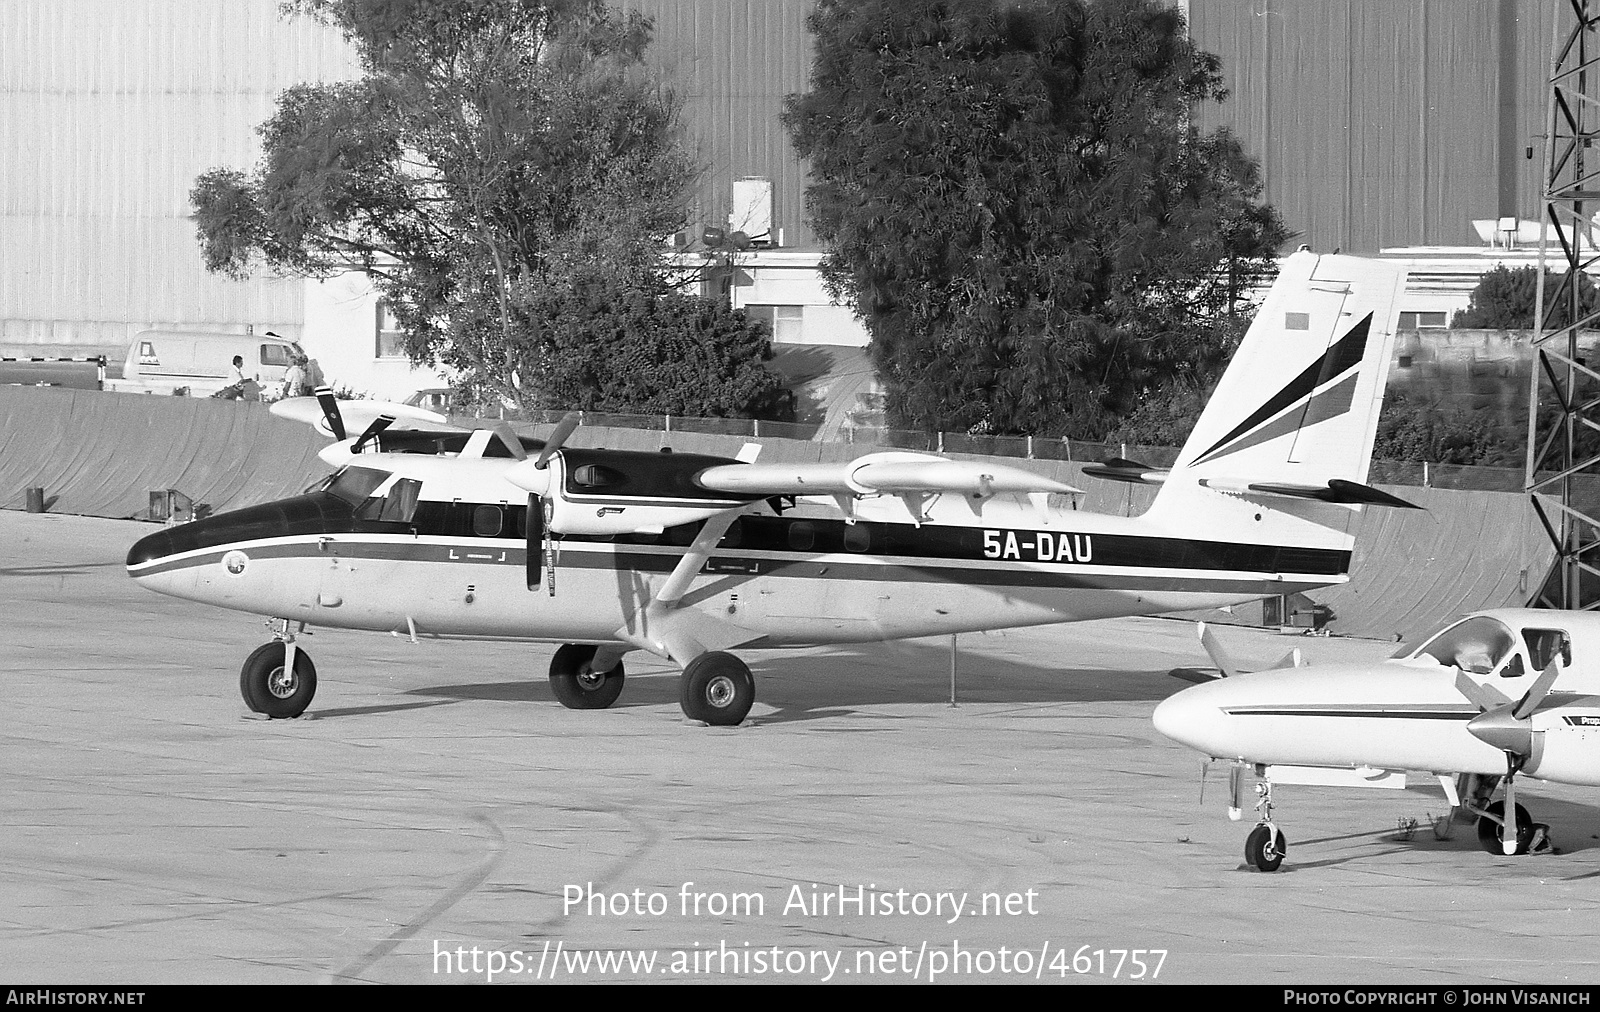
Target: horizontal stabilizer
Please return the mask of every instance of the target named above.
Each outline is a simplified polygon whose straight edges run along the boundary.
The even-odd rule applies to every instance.
[[[1133,483],[1162,484],[1170,474],[1167,470],[1123,458],[1109,458],[1098,463],[1086,465],[1082,470],[1085,475],[1109,480]]]
[[[1201,644],[1223,677],[1236,677],[1240,671],[1211,628],[1205,622],[1199,622],[1196,627]]]
[[[1301,498],[1341,504],[1361,504],[1420,510],[1421,507],[1368,485],[1336,478],[1322,486],[1272,482],[1244,482],[1233,479],[1202,479],[1199,484],[1220,492]]]
[[[695,482],[704,489],[746,495],[854,495],[932,493],[957,493],[983,499],[1001,493],[1037,493],[1082,494],[1080,489],[1028,471],[991,462],[960,461],[926,454],[885,452],[842,463],[729,464],[710,467],[696,475]]]

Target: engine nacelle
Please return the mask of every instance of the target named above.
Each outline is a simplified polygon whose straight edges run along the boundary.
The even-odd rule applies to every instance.
[[[708,467],[739,463],[734,459],[702,454],[569,448],[549,458],[546,468],[536,468],[534,460],[520,462],[507,471],[507,478],[516,485],[544,498],[548,529],[557,534],[599,536],[659,533],[667,528],[700,521],[764,496],[707,490],[694,482],[694,476]]]
[[[1600,787],[1600,697],[1586,697],[1582,700],[1540,711],[1536,716],[1532,755],[1523,767],[1523,772],[1533,777],[1556,782]]]

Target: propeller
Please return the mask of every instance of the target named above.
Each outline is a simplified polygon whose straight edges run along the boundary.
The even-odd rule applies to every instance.
[[[363,432],[350,449],[352,454],[360,453],[365,445],[376,438],[396,421],[395,416],[384,414],[375,419]],[[340,424],[342,429],[342,418]]]
[[[1489,685],[1476,683],[1459,669],[1455,685],[1458,691],[1483,711],[1467,723],[1467,730],[1482,741],[1504,752],[1506,760],[1504,815],[1501,830],[1502,851],[1508,856],[1516,853],[1518,836],[1514,782],[1516,774],[1533,754],[1533,731],[1531,718],[1550,691],[1561,671],[1559,656],[1552,658],[1541,674],[1515,703]]]
[[[315,392],[316,399],[321,407],[329,430],[336,441],[343,441],[347,435],[337,399],[330,387],[318,387]]]
[[[549,461],[581,423],[581,416],[576,412],[569,412],[563,417],[547,440],[545,446],[535,462],[534,467],[539,470],[547,469]]]

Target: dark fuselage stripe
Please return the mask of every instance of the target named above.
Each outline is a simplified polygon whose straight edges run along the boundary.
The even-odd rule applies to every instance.
[[[1321,707],[1312,706],[1299,708],[1259,707],[1222,708],[1224,712],[1232,716],[1285,716],[1396,719],[1422,719],[1466,721],[1478,716],[1481,711],[1475,708],[1447,709],[1428,707],[1415,709],[1329,706]]]
[[[702,576],[803,578],[895,582],[938,582],[1000,587],[1192,592],[1234,594],[1283,594],[1324,585],[1327,581],[1313,577],[1266,579],[1252,573],[1230,578],[1203,571],[1150,574],[1118,573],[1110,570],[1067,572],[1059,569],[1025,568],[1021,564],[939,565],[923,560],[888,557],[852,559],[826,558],[798,553],[788,558],[772,558],[722,551],[707,561]],[[314,542],[242,543],[131,568],[134,577],[215,565],[230,551],[242,551],[251,559],[382,560],[525,567],[526,553],[521,543],[478,539],[452,544],[388,541],[328,540],[323,547]],[[670,573],[681,557],[681,550],[664,548],[654,552],[624,550],[607,551],[568,546],[559,551],[558,568]]]

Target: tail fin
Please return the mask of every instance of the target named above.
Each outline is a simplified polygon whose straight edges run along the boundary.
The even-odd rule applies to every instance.
[[[1409,506],[1366,485],[1405,278],[1404,270],[1386,262],[1301,251],[1286,259],[1277,278],[1147,514],[1152,521],[1191,524],[1198,521],[1226,525],[1215,533],[1229,540],[1282,541],[1348,549],[1352,540],[1344,535],[1361,503]],[[1328,530],[1320,534],[1308,532],[1303,521]]]

